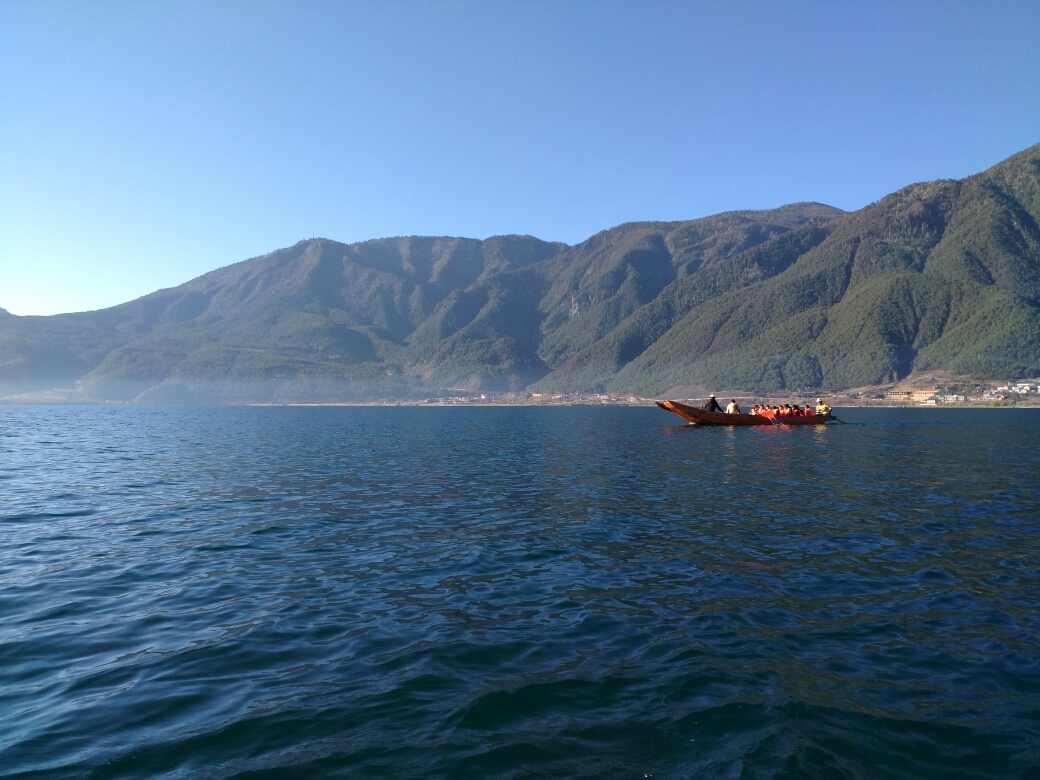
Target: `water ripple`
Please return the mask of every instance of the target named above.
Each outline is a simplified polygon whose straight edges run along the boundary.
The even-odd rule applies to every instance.
[[[1040,769],[1040,696],[1039,415],[1026,411],[846,411],[850,425],[814,430],[715,430],[676,426],[657,409],[247,409],[0,408],[0,777],[563,777],[986,778],[1033,777]]]

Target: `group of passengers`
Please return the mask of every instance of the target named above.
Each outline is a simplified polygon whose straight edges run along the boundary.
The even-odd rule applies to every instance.
[[[750,415],[762,416],[768,418],[817,416],[816,415],[828,415],[832,408],[817,397],[815,409],[809,405],[804,406],[784,404],[779,406],[755,405],[750,411]],[[703,408],[707,411],[723,412],[722,408],[718,403],[714,394],[711,394],[708,401]],[[741,410],[734,398],[724,411],[728,414],[740,414]]]
[[[815,416],[816,412],[811,406],[807,405],[803,407],[796,404],[794,405],[785,404],[778,406],[756,405],[751,409],[750,414],[769,418],[788,417],[796,417]]]

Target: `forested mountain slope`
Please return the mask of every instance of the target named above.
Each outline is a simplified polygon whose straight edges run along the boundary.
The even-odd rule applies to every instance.
[[[484,239],[395,237],[349,245],[317,238],[209,273],[178,287],[105,310],[45,317],[16,317],[0,309],[0,394],[75,385],[85,397],[160,402],[230,402],[256,400],[345,400],[367,397],[410,397],[447,388],[613,391],[652,394],[681,383],[769,391],[808,386],[837,388],[883,382],[922,368],[1000,378],[1040,374],[1040,146],[1035,146],[967,180],[913,184],[857,212],[804,202],[768,211],[731,212],[691,221],[630,223],[604,231],[573,247],[523,235]]]
[[[827,226],[829,235],[776,275],[738,291],[724,292],[685,311],[682,319],[608,380],[609,387],[654,392],[682,382],[770,391],[807,385],[839,388],[885,382],[919,369],[942,369],[985,377],[1035,375],[1040,368],[1040,146],[1034,146],[985,172],[967,179],[912,185],[861,210],[840,217]]]
[[[478,285],[495,274],[530,266],[558,254],[566,246],[523,236],[502,236],[482,241],[452,238],[395,238],[349,245],[317,238],[212,272],[175,288],[160,291],[129,303],[99,311],[43,317],[0,316],[0,380],[10,391],[78,381],[87,393],[96,397],[166,401],[265,399],[269,397],[352,397],[405,392],[417,383],[402,374],[401,355],[406,351],[406,340],[452,293]]]

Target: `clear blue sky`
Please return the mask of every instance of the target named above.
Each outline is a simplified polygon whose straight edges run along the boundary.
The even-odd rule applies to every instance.
[[[769,207],[809,199],[853,210],[913,181],[970,175],[1040,140],[1040,2],[737,3],[483,2],[29,2],[0,3],[0,306],[20,315],[100,308],[186,281],[206,271],[318,235],[347,242],[406,234],[472,236],[521,232],[572,244],[621,221],[692,218],[731,209]]]

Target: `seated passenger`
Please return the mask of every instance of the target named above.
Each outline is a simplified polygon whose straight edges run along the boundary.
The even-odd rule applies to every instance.
[[[709,399],[703,407],[704,410],[710,412],[722,412],[722,408],[718,403],[716,399],[715,394],[710,394]]]
[[[830,406],[823,402],[821,398],[816,398],[816,414],[821,415],[827,415],[831,410]]]
[[[804,412],[805,416],[809,417],[814,416],[815,416],[815,413],[812,407],[808,405],[806,405]]]
[[[731,403],[727,406],[726,411],[727,414],[740,414],[741,412],[739,405],[736,403],[735,399],[731,399]]]

